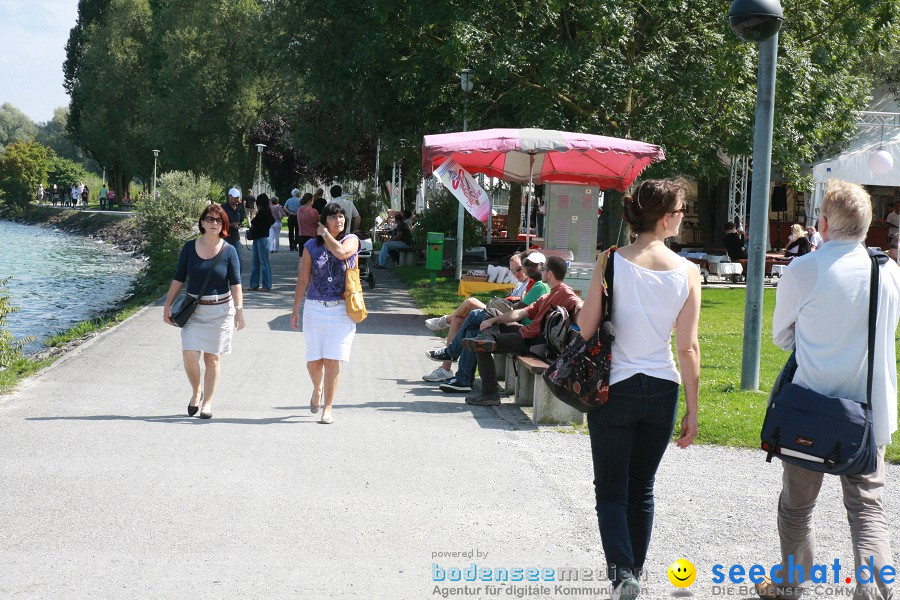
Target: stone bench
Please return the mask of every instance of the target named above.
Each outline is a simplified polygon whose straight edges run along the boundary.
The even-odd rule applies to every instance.
[[[415,249],[403,249],[395,248],[390,250],[389,255],[391,258],[396,254],[397,257],[396,262],[397,266],[415,266],[416,257],[416,253]]]
[[[541,375],[550,365],[540,358],[532,355],[521,355],[516,357],[518,369],[518,378],[515,399],[515,405],[533,406],[532,418],[535,424],[571,424],[584,422],[584,414],[561,401],[554,396]]]

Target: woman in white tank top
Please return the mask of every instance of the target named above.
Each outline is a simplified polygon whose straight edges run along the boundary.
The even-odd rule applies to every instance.
[[[646,180],[624,199],[624,218],[637,240],[614,253],[612,321],[617,337],[613,344],[609,400],[588,414],[598,521],[609,576],[614,585],[612,599],[636,597],[640,591],[639,582],[649,546],[654,510],[653,479],[673,433],[678,405],[679,384],[684,384],[686,408],[677,445],[685,449],[696,437],[700,357],[697,331],[700,305],[700,278],[697,268],[665,247],[665,239],[677,235],[684,216],[684,186],[672,180]],[[602,305],[606,300],[603,276],[606,254],[598,260],[588,294],[578,320],[582,336],[588,340],[599,327]],[[676,334],[677,366],[670,346],[673,328]]]

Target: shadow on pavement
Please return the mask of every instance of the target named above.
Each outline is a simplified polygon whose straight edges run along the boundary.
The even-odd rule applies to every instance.
[[[252,419],[221,418],[215,417],[210,420],[205,420],[194,417],[182,416],[143,416],[121,415],[95,415],[91,416],[68,416],[46,417],[32,417],[25,420],[30,421],[142,421],[150,423],[162,423],[184,425],[199,425],[219,423],[252,425],[299,424],[318,423],[318,416],[313,419],[299,419],[300,415],[292,415],[283,417]],[[314,416],[308,414],[304,416]]]
[[[534,424],[529,417],[520,407],[510,404],[501,404],[500,406],[488,407],[471,406],[465,403],[461,396],[455,402],[437,401],[428,402],[419,400],[410,401],[380,402],[371,402],[342,405],[336,405],[334,411],[341,412],[356,409],[372,409],[385,412],[407,412],[427,414],[470,413],[478,424],[484,429],[515,430],[540,430]],[[282,406],[274,409],[289,411],[301,411],[308,410],[308,406]]]

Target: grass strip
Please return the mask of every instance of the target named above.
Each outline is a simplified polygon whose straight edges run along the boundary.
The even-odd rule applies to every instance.
[[[698,336],[701,350],[701,383],[698,418],[700,425],[697,443],[753,448],[759,448],[759,435],[768,399],[768,393],[789,354],[772,343],[771,326],[775,300],[775,288],[764,289],[764,305],[760,359],[759,391],[740,390],[740,379],[743,344],[745,288],[706,288],[703,292]],[[451,273],[443,272],[438,275],[436,285],[431,288],[429,272],[422,267],[398,267],[394,271],[408,287],[411,296],[421,310],[429,316],[438,316],[451,313],[463,298],[456,294],[457,284]],[[897,431],[885,454],[890,462],[900,463],[900,431]],[[684,405],[681,401],[678,420],[679,428]],[[896,355],[900,358],[900,339]],[[486,300],[490,298],[489,294],[479,299]],[[586,427],[577,428],[586,433]]]

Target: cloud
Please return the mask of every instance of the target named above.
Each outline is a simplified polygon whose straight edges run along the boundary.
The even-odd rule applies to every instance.
[[[33,120],[37,122],[50,120],[56,107],[68,105],[68,98],[62,86],[63,81],[62,66],[65,59],[65,47],[70,29],[76,24],[78,0],[4,0],[0,6],[0,38],[3,42],[3,50],[0,54],[0,103],[9,102],[24,112]]]

